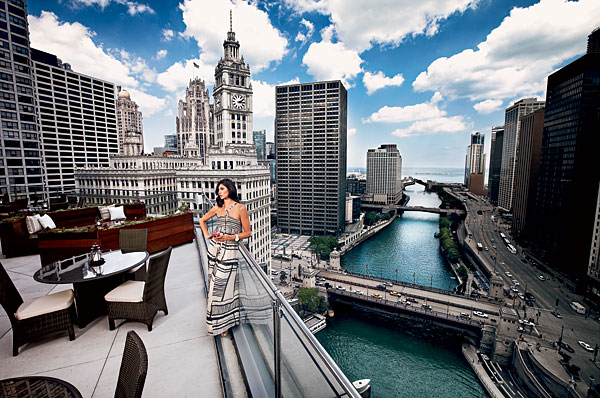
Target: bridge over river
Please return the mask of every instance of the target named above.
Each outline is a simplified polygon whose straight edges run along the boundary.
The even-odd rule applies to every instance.
[[[375,209],[379,210],[384,211],[384,209],[395,209],[399,211],[415,211],[433,213],[446,215],[453,214],[462,215],[466,213],[462,210],[456,209],[448,209],[434,208],[419,206],[411,206],[393,205],[373,204],[361,203],[361,208],[368,209]]]
[[[482,326],[486,323],[497,325],[499,321],[499,304],[490,301],[465,297],[446,290],[413,284],[405,282],[395,282],[384,291],[376,288],[386,281],[379,279],[357,275],[325,271],[321,271],[318,275],[328,280],[333,287],[328,289],[329,300],[342,302],[378,312],[421,321],[429,321],[444,327],[466,332],[473,337],[480,338]],[[484,313],[487,317],[478,317],[473,314],[477,311]],[[461,317],[461,312],[469,315],[470,319]],[[372,294],[381,295],[383,298],[374,298]],[[409,300],[413,301],[409,304],[405,304]],[[342,286],[345,290],[336,288]],[[425,305],[432,307],[426,309]]]

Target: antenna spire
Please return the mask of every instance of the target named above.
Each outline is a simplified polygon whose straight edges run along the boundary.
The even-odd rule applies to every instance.
[[[232,26],[232,11],[230,8],[230,32],[232,32],[233,31]]]

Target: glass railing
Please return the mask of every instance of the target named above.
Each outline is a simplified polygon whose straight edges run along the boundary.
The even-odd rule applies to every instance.
[[[240,295],[241,325],[232,329],[233,334],[251,395],[256,396],[285,397],[360,397],[355,388],[312,334],[281,293],[271,281],[244,245],[240,245],[239,254],[238,283]],[[207,257],[207,244],[200,232],[198,242],[204,275],[207,275],[208,268]]]

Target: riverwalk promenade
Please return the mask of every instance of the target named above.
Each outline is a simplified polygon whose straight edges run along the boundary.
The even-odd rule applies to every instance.
[[[462,348],[462,352],[465,358],[479,379],[481,383],[489,395],[493,398],[504,398],[504,396],[498,388],[494,382],[485,370],[483,366],[478,357],[476,349],[473,345],[467,343],[463,343]]]

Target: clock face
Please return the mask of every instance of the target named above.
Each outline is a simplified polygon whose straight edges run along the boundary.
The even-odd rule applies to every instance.
[[[232,103],[234,108],[237,109],[244,109],[245,107],[245,102],[246,100],[244,96],[235,94],[232,98]]]

